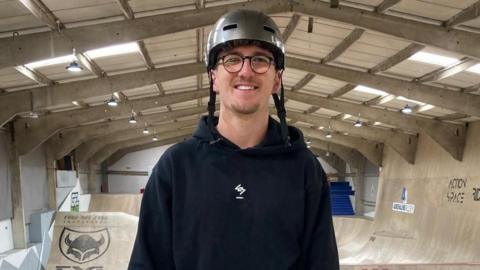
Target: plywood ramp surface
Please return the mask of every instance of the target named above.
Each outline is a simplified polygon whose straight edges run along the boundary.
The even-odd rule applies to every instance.
[[[137,216],[139,216],[141,202],[142,198],[142,194],[91,194],[90,204],[88,211],[91,212],[121,212]]]
[[[138,217],[122,213],[109,213],[105,212],[87,213],[76,213],[58,212],[55,221],[50,255],[46,270],[83,269],[127,269],[135,238],[138,221]]]
[[[433,141],[428,137],[420,135],[416,163],[412,165],[407,163],[391,149],[387,148],[384,154],[384,167],[380,175],[375,219],[369,231],[356,219],[344,219],[336,221],[339,233],[345,233],[345,236],[339,235],[340,260],[345,269],[382,270],[424,269],[428,270],[465,269],[480,269],[480,122],[470,124],[469,128],[463,161],[456,161]],[[394,202],[402,202],[402,191],[404,187],[408,192],[407,203],[415,206],[414,213],[404,213],[391,210]],[[352,231],[348,233],[348,226]]]

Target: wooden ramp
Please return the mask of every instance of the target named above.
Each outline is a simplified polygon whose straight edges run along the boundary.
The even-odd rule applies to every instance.
[[[137,216],[139,216],[141,202],[142,198],[142,194],[91,194],[90,202],[88,212],[121,212]]]
[[[93,213],[74,213],[58,212],[55,221],[51,251],[46,270],[90,270],[127,269],[128,264],[133,247],[138,223],[138,217],[122,213],[97,212]]]

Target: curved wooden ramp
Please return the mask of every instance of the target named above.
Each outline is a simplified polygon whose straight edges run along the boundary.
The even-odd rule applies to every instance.
[[[128,264],[133,247],[137,229],[138,217],[122,213],[97,212],[95,213],[76,213],[58,212],[55,221],[51,251],[46,270],[90,270],[127,269]]]

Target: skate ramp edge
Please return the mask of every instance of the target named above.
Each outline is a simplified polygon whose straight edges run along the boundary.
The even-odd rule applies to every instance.
[[[133,215],[135,216],[139,216],[141,202],[142,198],[142,194],[91,194],[90,202],[89,203],[88,212],[121,212]]]
[[[46,270],[65,270],[70,269],[83,270],[127,269],[136,234],[138,221],[138,217],[124,213],[112,212],[88,212],[78,213],[58,212],[56,216],[53,234],[51,251]]]

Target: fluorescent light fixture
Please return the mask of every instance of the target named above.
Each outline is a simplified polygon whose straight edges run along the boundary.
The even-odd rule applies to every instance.
[[[157,135],[154,135],[152,139],[154,141],[158,141],[158,139]]]
[[[344,132],[343,135],[348,136],[350,134],[348,132]]]
[[[363,125],[363,124],[360,120],[356,120],[354,124],[355,127],[362,127]]]
[[[455,63],[456,62],[458,62],[458,59],[439,55],[437,54],[428,53],[424,52],[418,52],[409,58],[409,60],[431,64],[436,65],[443,66],[445,67]]]
[[[137,121],[134,115],[133,115],[129,118],[128,122],[131,124],[136,124],[137,122]]]
[[[409,114],[412,113],[412,109],[407,103],[404,108],[401,109],[401,112],[405,114]]]
[[[116,107],[118,104],[118,103],[114,96],[113,96],[108,100],[106,101],[108,106],[112,107]]]
[[[82,68],[76,61],[73,61],[69,63],[66,67],[67,70],[73,72],[79,72],[83,70],[83,66]]]
[[[324,136],[329,139],[333,137],[333,135],[329,132]]]
[[[142,132],[144,133],[142,134],[149,134],[150,133],[147,127],[145,127]]]
[[[380,90],[368,87],[362,85],[358,85],[352,90],[360,92],[367,93],[379,96],[385,96],[389,94],[385,92]]]
[[[85,53],[89,58],[93,59],[103,57],[111,56],[130,53],[139,52],[139,50],[138,46],[136,42],[131,42],[133,43],[128,43],[124,44],[111,46],[98,49],[90,50]]]
[[[396,96],[396,99],[404,101],[411,103],[414,103],[419,105],[423,105],[427,104],[419,101],[418,101],[406,98],[402,96],[398,96],[397,98]]]
[[[480,74],[480,64],[476,64],[478,65],[475,65],[467,69],[467,71],[474,73]]]
[[[69,55],[63,56],[34,62],[26,64],[25,66],[32,69],[40,67],[50,66],[52,65],[63,64],[71,62],[77,60],[75,56],[71,54]]]

